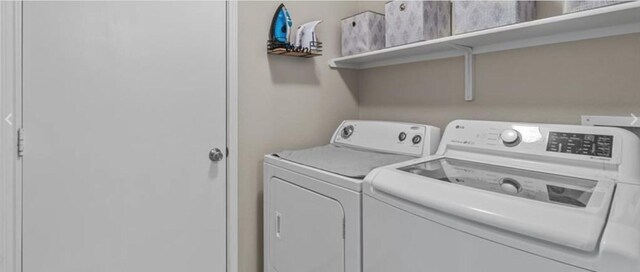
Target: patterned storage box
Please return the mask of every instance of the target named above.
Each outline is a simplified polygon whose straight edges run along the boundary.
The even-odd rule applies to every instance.
[[[580,1],[568,0],[564,2],[564,13],[569,13],[586,10],[606,6],[622,3],[626,2],[630,2],[628,1],[588,1],[582,0]]]
[[[385,24],[385,19],[384,15],[370,11],[366,11],[344,19],[341,21],[342,37],[342,55],[347,56],[366,52],[384,48]]]
[[[453,34],[459,34],[518,23],[533,20],[536,14],[535,1],[461,1],[453,0]]]
[[[448,1],[435,1],[395,0],[385,4],[386,25],[385,46],[390,47],[443,37],[451,35],[451,3]]]

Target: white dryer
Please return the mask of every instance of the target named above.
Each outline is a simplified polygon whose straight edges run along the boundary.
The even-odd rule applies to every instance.
[[[331,139],[330,144],[303,150],[287,151],[265,156],[264,169],[264,272],[361,272],[361,254],[361,185],[364,177],[374,168],[413,159],[434,153],[438,145],[440,137],[440,128],[416,124],[369,121],[344,121],[338,128]]]
[[[497,272],[556,272],[587,271],[640,272],[640,141],[636,135],[619,128],[516,123],[460,120],[448,124],[436,155],[376,169],[368,175],[363,188],[363,255],[365,272],[413,271],[462,272],[486,271]]]

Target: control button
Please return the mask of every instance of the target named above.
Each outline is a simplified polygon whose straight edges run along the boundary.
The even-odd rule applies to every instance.
[[[399,141],[401,141],[401,142],[405,140],[407,136],[407,134],[405,132],[401,132],[398,137]]]
[[[500,135],[500,137],[503,143],[508,146],[514,146],[518,144],[519,144],[521,138],[519,132],[513,129],[508,129],[503,131]]]
[[[500,187],[502,191],[508,194],[513,195],[514,195],[520,192],[522,188],[521,187],[520,183],[514,179],[510,178],[503,178],[500,182]]]
[[[353,125],[350,125],[343,128],[341,134],[342,138],[347,139],[353,134],[354,130],[354,129]]]
[[[415,144],[419,144],[421,142],[422,138],[420,135],[417,135],[412,138],[412,143]]]

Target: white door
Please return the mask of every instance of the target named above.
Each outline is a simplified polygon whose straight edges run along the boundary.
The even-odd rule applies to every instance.
[[[25,149],[23,164],[23,272],[156,272],[197,271],[220,272],[226,270],[226,160],[214,162],[208,158],[211,148],[225,150],[226,142],[226,4],[222,2],[98,2],[24,1],[23,8],[23,123],[25,134]]]

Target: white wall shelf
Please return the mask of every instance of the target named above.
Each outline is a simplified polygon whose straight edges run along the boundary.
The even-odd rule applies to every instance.
[[[355,55],[331,59],[328,63],[330,67],[340,69],[363,69],[461,56],[466,56],[465,61],[465,99],[469,101],[473,99],[472,77],[473,71],[473,55],[477,54],[544,45],[612,36],[634,33],[640,33],[640,2],[631,2],[596,9],[561,15],[528,22],[489,29],[421,42],[414,43]]]

